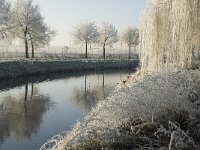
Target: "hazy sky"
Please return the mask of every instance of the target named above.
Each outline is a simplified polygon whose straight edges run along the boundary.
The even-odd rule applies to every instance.
[[[70,34],[75,26],[83,20],[89,20],[94,21],[100,26],[102,22],[108,21],[114,25],[119,31],[119,32],[129,26],[138,26],[138,19],[140,15],[141,11],[145,7],[146,0],[33,0],[40,6],[42,14],[45,18],[45,20],[49,26],[53,29],[57,30],[57,35],[51,43],[51,45],[61,46],[68,45],[73,41]],[[15,1],[11,0],[9,1]]]

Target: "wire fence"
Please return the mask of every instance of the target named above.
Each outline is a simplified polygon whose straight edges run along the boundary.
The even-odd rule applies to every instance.
[[[43,59],[76,59],[85,58],[85,49],[82,47],[70,47],[62,46],[58,46],[56,47],[49,47],[39,48],[35,50],[34,54],[34,58]],[[0,46],[0,59],[4,59],[9,58],[7,59],[21,58],[25,58],[25,52],[24,47],[20,46],[8,47],[4,46]],[[129,53],[128,49],[112,48],[107,48],[106,53],[106,59],[128,59],[129,57]],[[88,51],[88,58],[97,59],[102,59],[103,57],[103,51],[101,48],[97,48],[93,47],[95,48],[89,48]],[[133,50],[132,52],[131,50],[131,59],[138,59],[138,55],[137,51]],[[32,57],[32,53],[30,49],[29,50],[29,55],[30,59]]]

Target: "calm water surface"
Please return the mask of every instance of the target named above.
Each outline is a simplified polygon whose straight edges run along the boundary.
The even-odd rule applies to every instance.
[[[67,130],[70,130],[77,121],[83,119],[87,112],[91,110],[92,107],[95,107],[98,101],[109,95],[117,85],[117,82],[124,79],[130,72],[128,71],[117,71],[119,72],[105,73],[97,73],[73,75],[65,75],[59,76],[55,75],[50,77],[47,76],[43,77],[39,77],[9,80],[5,81],[0,81],[0,150],[38,150],[40,146],[53,136]]]

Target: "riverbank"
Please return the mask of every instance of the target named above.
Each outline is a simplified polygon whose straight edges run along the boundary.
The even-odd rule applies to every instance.
[[[72,60],[64,61],[66,60],[61,61],[57,60],[56,61],[48,60],[18,60],[14,61],[4,61],[0,62],[0,79],[5,79],[17,77],[22,76],[39,75],[43,75],[51,73],[59,73],[64,72],[68,73],[84,71],[104,70],[121,69],[131,69],[133,70],[137,68],[139,64],[139,60],[130,60],[132,61],[126,60],[76,60]]]
[[[11,78],[0,80],[0,91],[7,90],[13,88],[15,88],[17,86],[23,86],[23,85],[28,83],[29,84],[35,84],[40,83],[46,81],[51,81],[61,79],[69,78],[74,77],[78,77],[86,75],[86,76],[92,74],[109,74],[107,75],[114,73],[124,73],[131,74],[135,71],[127,69],[120,69],[118,70],[101,70],[87,71],[71,72],[66,73],[66,72],[59,73],[54,73],[41,75],[21,76],[13,78]]]
[[[65,137],[55,136],[51,141],[46,143],[41,149],[47,149],[54,145],[51,149],[103,149],[101,148],[110,149],[143,149],[147,148],[156,149],[188,149],[192,150],[199,149],[200,140],[200,133],[199,129],[200,123],[200,97],[200,70],[177,70],[175,71],[162,71],[158,73],[138,72],[132,76],[128,76],[126,81],[123,81],[117,88],[113,94],[103,101],[101,101],[97,107],[87,115],[82,123],[77,123],[74,127]]]

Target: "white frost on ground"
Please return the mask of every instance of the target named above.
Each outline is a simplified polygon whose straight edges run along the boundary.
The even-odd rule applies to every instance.
[[[151,147],[157,145],[157,147],[162,147],[177,148],[188,147],[193,149],[195,144],[199,142],[200,136],[200,130],[198,130],[200,117],[199,118],[200,90],[200,70],[178,70],[176,71],[162,71],[159,73],[152,73],[138,72],[132,76],[128,76],[126,81],[123,81],[116,89],[114,93],[104,100],[100,102],[98,106],[87,115],[82,123],[77,123],[72,130],[63,137],[57,137],[51,140],[42,146],[41,150],[46,149],[59,149],[59,150],[67,148],[72,149],[80,149],[89,148],[94,149],[109,148],[138,148]],[[166,139],[159,142],[159,138],[154,134],[167,134]],[[194,125],[194,121],[198,122]]]
[[[109,69],[123,69],[130,68],[133,70],[137,67],[139,62],[136,60],[130,60],[132,61],[124,60],[105,60],[107,61],[101,60],[91,60],[93,59],[88,60],[84,59],[80,60],[40,60],[22,59],[24,60],[9,60],[1,61],[0,64],[0,79],[16,77],[17,76],[25,76],[36,75],[52,73],[59,72],[64,72],[68,73],[78,71],[85,71]]]

